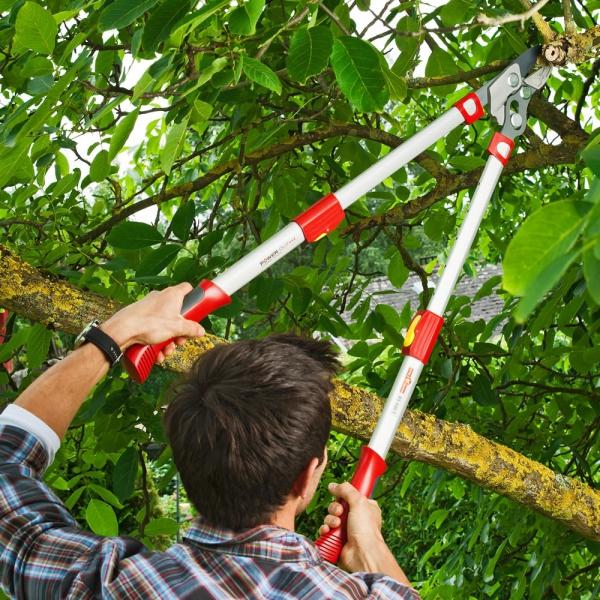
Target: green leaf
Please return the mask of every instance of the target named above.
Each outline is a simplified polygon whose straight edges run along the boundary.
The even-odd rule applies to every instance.
[[[179,525],[174,519],[166,517],[159,518],[150,520],[144,529],[144,535],[149,536],[154,536],[165,535],[172,536],[176,535],[179,529]]]
[[[86,489],[86,486],[82,486],[74,491],[67,499],[65,502],[65,505],[69,511],[71,511],[83,493]]]
[[[142,38],[142,45],[144,49],[150,52],[154,52],[161,42],[165,41],[191,8],[191,1],[171,0],[165,0],[151,13],[144,27]]]
[[[420,37],[412,35],[402,35],[403,33],[408,34],[415,33],[420,30],[420,23],[415,17],[404,17],[397,22],[396,29],[398,33],[395,39],[396,45],[399,51],[399,55],[391,69],[400,76],[406,75],[415,61],[421,41]]]
[[[392,307],[386,304],[378,304],[375,309],[375,312],[379,313],[384,319],[387,324],[395,331],[399,332],[402,328],[402,322],[400,317],[397,311]]]
[[[585,162],[589,168],[593,171],[596,176],[600,177],[600,145],[596,144],[585,149],[582,153],[582,157]]]
[[[163,241],[163,237],[156,228],[146,223],[132,221],[128,221],[118,225],[113,228],[107,237],[107,242],[116,248],[129,249],[137,249],[157,244]]]
[[[116,0],[104,8],[100,14],[98,21],[98,25],[101,31],[113,29],[121,29],[126,27],[132,23],[139,17],[156,4],[158,0]]]
[[[252,81],[278,94],[281,94],[282,88],[278,75],[263,63],[246,55],[244,55],[242,59],[242,68],[247,77]]]
[[[28,1],[22,6],[17,15],[15,23],[15,42],[24,47],[38,52],[42,54],[50,54],[54,51],[56,36],[58,31],[58,27],[51,13],[35,2]]]
[[[440,77],[457,73],[460,70],[456,63],[456,59],[452,57],[449,53],[439,48],[435,48],[432,52],[427,62],[425,73],[426,77]],[[456,87],[453,83],[452,85],[432,86],[433,93],[439,96],[448,96]]]
[[[583,257],[583,264],[584,274],[588,291],[596,303],[596,304],[600,305],[600,258],[595,253],[593,247],[585,250]],[[600,240],[596,243],[600,246]]]
[[[448,213],[445,211],[439,211],[431,214],[424,223],[423,229],[425,234],[433,241],[441,241],[445,233],[448,226]]]
[[[482,158],[477,156],[461,156],[460,155],[449,158],[449,164],[458,169],[462,171],[469,171],[484,165],[486,161]]]
[[[444,26],[448,27],[465,23],[467,14],[471,6],[471,2],[468,0],[450,0],[440,9],[440,17]]]
[[[192,112],[190,116],[190,121],[193,123],[199,123],[207,121],[210,117],[213,111],[213,105],[198,99],[193,102],[193,108]]]
[[[186,131],[188,123],[188,117],[186,116],[181,122],[173,124],[167,135],[165,146],[161,153],[160,159],[161,165],[165,173],[169,174],[174,162],[182,152],[185,141]]]
[[[115,466],[113,473],[113,491],[122,503],[129,498],[134,491],[139,463],[138,453],[134,447],[128,447],[120,456]]]
[[[573,261],[579,256],[579,250],[574,250],[561,255],[546,263],[541,269],[536,271],[536,275],[524,292],[523,297],[517,306],[514,312],[514,318],[519,323],[523,323],[536,306],[542,299],[559,281]]]
[[[392,285],[398,288],[402,287],[406,280],[409,274],[409,272],[403,261],[401,255],[395,251],[389,263],[387,275]]]
[[[474,377],[471,390],[473,398],[477,403],[483,406],[494,406],[497,402],[496,396],[491,386],[491,382],[487,375],[480,373]]]
[[[123,147],[132,131],[138,116],[138,108],[128,114],[126,117],[119,121],[113,132],[109,147],[108,155],[110,162],[114,158]]]
[[[180,206],[173,217],[171,224],[172,231],[180,240],[185,241],[188,239],[195,215],[195,205],[193,201],[187,201]]]
[[[385,58],[382,54],[379,54],[381,70],[385,79],[390,93],[390,97],[392,100],[403,101],[407,94],[407,86],[405,78],[397,73],[395,69],[396,64],[390,69]]]
[[[77,167],[73,172],[66,176],[58,180],[52,190],[52,199],[57,198],[62,195],[64,195],[71,191],[79,182],[81,174],[80,170]]]
[[[52,333],[43,325],[39,323],[34,325],[31,329],[26,343],[28,368],[31,370],[37,369],[47,357],[50,343],[52,337]]]
[[[53,63],[47,58],[42,56],[33,55],[28,59],[21,72],[22,77],[35,77],[47,75],[51,75],[53,73],[54,69]]]
[[[113,509],[110,505],[100,500],[92,499],[88,504],[85,514],[86,521],[93,532],[100,536],[108,536],[110,537],[118,535],[118,525],[117,518]]]
[[[91,180],[97,182],[101,181],[107,177],[110,171],[110,166],[109,153],[105,150],[100,150],[91,162],[89,174]]]
[[[6,361],[12,357],[17,350],[27,343],[29,333],[31,328],[27,327],[14,332],[9,341],[0,345],[0,362]]]
[[[294,80],[304,84],[307,78],[320,72],[325,68],[328,62],[332,47],[333,39],[331,32],[328,28],[321,26],[309,28],[301,28],[296,31],[292,37],[287,60],[287,67],[289,76]]]
[[[342,36],[334,40],[331,61],[336,79],[342,91],[357,111],[367,112],[382,109],[389,98],[389,94],[385,79],[381,70],[378,52],[368,43],[360,39],[348,36]]]
[[[506,538],[500,545],[497,549],[494,555],[487,563],[485,569],[483,573],[483,580],[486,582],[491,582],[494,578],[494,573],[496,565],[508,541]]]
[[[539,277],[542,271],[559,256],[564,255],[570,250],[586,223],[585,214],[590,205],[583,202],[561,200],[544,206],[527,218],[508,246],[503,264],[503,287],[513,295],[521,296],[525,295],[535,279]]]
[[[86,487],[93,491],[105,501],[117,508],[122,508],[123,506],[118,498],[109,490],[104,487],[97,484],[91,483]]]
[[[29,156],[30,141],[24,141],[12,148],[0,146],[0,188],[17,183],[25,183],[31,181],[34,176],[34,171],[32,162]]]
[[[248,0],[231,12],[228,17],[229,29],[232,33],[239,35],[254,35],[256,31],[256,25],[265,6],[265,0]]]
[[[577,349],[570,353],[569,357],[571,364],[580,374],[597,373],[595,367],[600,361],[600,347],[589,348]]]
[[[142,261],[136,271],[136,277],[146,277],[159,274],[174,260],[181,248],[176,244],[167,244],[150,252]]]

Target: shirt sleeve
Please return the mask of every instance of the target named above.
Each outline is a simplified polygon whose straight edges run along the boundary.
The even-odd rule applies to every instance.
[[[24,429],[35,436],[44,447],[48,455],[48,466],[52,463],[57,452],[60,447],[60,439],[54,430],[34,414],[20,406],[15,404],[9,404],[0,415],[0,425],[10,425]]]
[[[367,585],[370,594],[366,597],[370,600],[421,600],[420,595],[411,587],[401,583],[391,577],[378,573],[358,572],[351,575],[360,579]]]
[[[41,480],[48,461],[47,450],[37,437],[19,426],[1,424],[0,429],[0,587],[13,598],[31,600],[38,598],[76,598],[80,600],[90,600],[98,597],[98,592],[115,577],[121,560],[146,549],[141,542],[127,537],[100,537],[81,529],[58,497]]]

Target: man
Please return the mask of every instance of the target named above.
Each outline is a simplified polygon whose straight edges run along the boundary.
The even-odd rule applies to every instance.
[[[152,552],[131,537],[101,537],[80,529],[58,498],[40,481],[79,407],[114,359],[114,344],[124,349],[135,343],[154,344],[171,337],[176,340],[159,355],[160,362],[188,337],[204,335],[202,327],[179,316],[183,296],[192,289],[187,283],[150,294],[111,317],[85,343],[34,381],[0,417],[0,584],[13,597],[30,600],[60,598],[160,599],[225,598],[418,598],[381,537],[381,514],[375,502],[365,499],[349,484],[331,485],[332,494],[349,502],[348,539],[341,560],[352,575],[321,560],[312,542],[294,532],[294,519],[310,502],[326,464],[325,445],[330,424],[328,394],[337,364],[328,346],[322,342],[284,336],[220,346],[206,353],[179,385],[165,416],[166,429],[182,480],[200,515],[186,532],[184,541],[165,552]],[[341,504],[333,502],[321,532],[339,524]]]

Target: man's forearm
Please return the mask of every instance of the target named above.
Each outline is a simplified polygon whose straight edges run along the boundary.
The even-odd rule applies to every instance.
[[[102,352],[92,344],[88,343],[73,352],[49,369],[31,384],[18,398],[14,403],[29,411],[41,419],[54,430],[62,440],[70,424],[86,397],[96,384],[108,372],[108,361]]]
[[[108,370],[109,364],[107,359],[103,352],[91,343],[86,343],[62,360],[54,365],[33,382],[29,386],[18,398],[14,403],[29,411],[42,420],[55,431],[61,440],[82,404],[96,384],[104,377]],[[112,330],[109,322],[101,327],[121,345],[123,343]]]

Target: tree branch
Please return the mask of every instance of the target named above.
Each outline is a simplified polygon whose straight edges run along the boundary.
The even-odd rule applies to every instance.
[[[376,141],[394,148],[401,144],[404,140],[399,137],[379,129],[353,124],[334,124],[324,129],[310,132],[291,137],[271,146],[257,150],[244,155],[244,165],[248,166],[257,164],[264,160],[280,156],[300,147],[334,137],[345,136],[352,136]],[[195,180],[174,186],[128,206],[115,214],[110,218],[78,238],[78,243],[86,243],[99,237],[111,229],[118,223],[145,208],[156,205],[171,199],[197,192],[228,173],[237,172],[241,167],[238,159],[234,159],[213,168],[203,175]],[[425,152],[417,156],[415,160],[437,179],[446,177],[449,172]]]
[[[480,436],[466,425],[444,421],[418,411],[408,410],[392,444],[392,450],[400,455],[448,470],[489,490],[506,496],[559,522],[588,539],[600,541],[600,493],[577,480],[563,476],[507,447]],[[92,318],[105,319],[118,308],[117,304],[103,297],[77,288],[61,280],[45,276],[0,245],[0,305],[25,317],[71,333],[77,332]],[[382,399],[365,390],[337,381],[331,397],[334,428],[362,439],[368,439],[382,407]],[[199,355],[223,340],[208,335],[185,344],[163,364],[166,368],[179,372],[187,370]]]
[[[581,33],[575,33],[571,35],[567,35],[545,44],[542,49],[542,55],[547,63],[556,66],[561,66],[568,63],[580,64],[596,57],[600,48],[600,24]]]
[[[384,214],[364,219],[350,225],[344,230],[342,234],[356,234],[356,232],[387,224],[399,224],[415,216],[438,201],[464,189],[473,187],[478,183],[484,168],[478,168],[465,173],[452,174],[438,181],[437,185],[429,192],[423,196],[412,200],[391,210]],[[503,176],[513,173],[554,165],[575,163],[578,159],[578,153],[584,146],[586,137],[578,143],[564,143],[558,146],[543,144],[527,152],[517,155],[509,161],[503,172]]]
[[[426,88],[444,85],[461,83],[473,80],[483,75],[496,72],[508,66],[512,62],[508,60],[498,60],[466,72],[462,71],[448,75],[443,76],[411,78],[407,80],[407,86],[413,89]]]
[[[522,27],[524,27],[525,22],[531,18],[537,17],[539,12],[550,0],[540,0],[536,5],[532,6],[526,11],[522,13],[514,15],[507,15],[500,17],[492,17],[482,14],[478,16],[477,21],[482,24],[488,26],[499,26],[515,22],[520,22]]]

